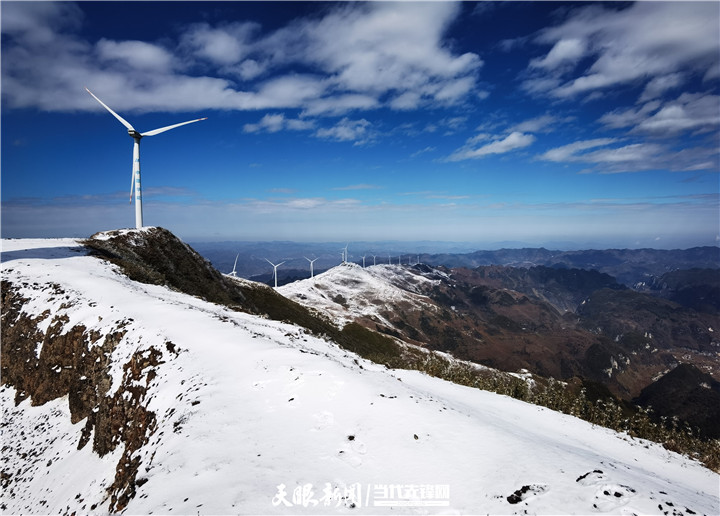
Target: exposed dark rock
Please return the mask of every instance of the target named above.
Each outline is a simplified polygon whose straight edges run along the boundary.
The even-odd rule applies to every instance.
[[[67,395],[72,424],[87,419],[79,434],[78,448],[84,447],[93,435],[93,450],[101,456],[124,444],[124,452],[117,465],[115,480],[109,489],[111,512],[122,510],[134,494],[135,479],[141,459],[133,455],[147,440],[155,428],[155,415],[144,406],[147,387],[155,375],[155,366],[161,364],[162,353],[154,349],[136,352],[124,366],[124,376],[114,393],[110,394],[111,382],[109,374],[112,353],[124,338],[127,321],[118,321],[111,330],[102,335],[80,324],[67,328],[68,318],[64,313],[54,315],[46,332],[38,330],[38,324],[50,316],[48,312],[35,319],[21,310],[26,301],[12,283],[4,281],[2,285],[2,312],[1,339],[2,384],[16,389],[16,404],[29,397],[34,407]],[[41,342],[40,355],[35,352]]]
[[[655,416],[669,418],[676,416],[682,421],[686,422],[693,428],[699,429],[703,435],[713,438],[720,438],[720,383],[710,376],[691,364],[680,364],[650,385],[643,389],[635,401],[641,406],[652,407]]]

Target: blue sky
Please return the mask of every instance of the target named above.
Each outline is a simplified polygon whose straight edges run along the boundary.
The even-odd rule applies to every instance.
[[[365,3],[287,2],[2,2],[2,237],[88,236],[97,231],[134,226],[134,208],[128,204],[133,144],[124,127],[85,92],[85,86],[141,132],[200,117],[209,119],[142,140],[141,149],[145,224],[167,227],[185,240],[292,240],[296,241],[421,240],[476,242],[479,247],[516,243],[562,247],[684,247],[719,244],[720,69],[720,2],[655,2],[371,2]]]

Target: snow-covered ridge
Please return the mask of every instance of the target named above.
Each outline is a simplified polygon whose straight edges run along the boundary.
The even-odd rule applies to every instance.
[[[659,513],[718,514],[718,475],[655,444],[636,440],[552,411],[479,390],[455,385],[416,372],[391,370],[366,361],[297,327],[234,311],[163,287],[132,282],[113,265],[87,255],[75,240],[7,240],[3,242],[2,280],[25,301],[17,309],[29,318],[40,318],[38,329],[46,338],[51,331],[46,319],[56,320],[53,336],[60,337],[79,325],[98,335],[98,341],[86,343],[89,350],[120,326],[124,335],[108,355],[111,383],[108,395],[131,395],[116,391],[132,368],[123,368],[135,356],[147,356],[152,349],[162,352],[162,361],[153,366],[138,362],[132,385],[146,388],[141,407],[155,415],[155,424],[146,441],[129,456],[140,464],[124,514],[504,514],[519,513],[554,514],[655,514]],[[100,458],[89,445],[77,449],[86,420],[71,423],[67,395],[33,407],[29,398],[14,406],[15,388],[4,386],[0,391],[3,409],[2,506],[4,514],[108,513],[111,502],[109,491],[124,453],[122,445]],[[3,317],[3,336],[10,323]]]
[[[342,325],[363,317],[391,326],[382,313],[387,310],[387,305],[403,306],[407,310],[435,310],[436,306],[422,291],[421,286],[430,286],[437,282],[402,267],[390,265],[376,265],[364,268],[354,263],[345,263],[308,279],[302,280],[278,287],[277,291],[289,298],[301,304],[329,314],[333,320]]]

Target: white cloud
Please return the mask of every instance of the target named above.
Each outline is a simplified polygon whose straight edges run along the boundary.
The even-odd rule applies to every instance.
[[[685,80],[684,74],[678,73],[673,73],[653,78],[646,86],[639,100],[641,102],[645,102],[660,97],[668,90],[676,88],[682,84]]]
[[[720,127],[720,96],[708,94],[694,94],[684,93],[676,99],[665,102],[656,100],[648,102],[638,108],[618,109],[605,114],[598,121],[609,128],[630,128],[632,133],[645,133],[660,136],[675,136],[680,133],[689,131],[700,132],[717,131]]]
[[[181,46],[197,58],[204,59],[216,64],[229,65],[239,63],[249,50],[250,40],[254,33],[259,30],[259,25],[251,22],[242,22],[229,24],[218,28],[212,27],[206,23],[199,23],[192,26],[182,35]]]
[[[620,146],[614,146],[623,141],[615,138],[597,138],[599,139],[583,140],[549,150],[536,158],[540,160],[561,163],[586,163],[596,166],[592,170],[584,169],[582,173],[598,172],[603,173],[618,173],[660,169],[675,171],[710,170],[718,170],[720,150],[698,147],[689,147],[678,150],[656,143],[631,143]]]
[[[364,119],[358,120],[351,120],[348,118],[344,118],[331,128],[325,128],[319,129],[316,133],[317,137],[339,141],[354,141],[357,143],[363,143],[367,142],[370,136],[369,132],[370,122]]]
[[[284,114],[267,114],[262,117],[260,121],[254,124],[246,124],[242,127],[245,133],[264,132],[274,133],[283,130],[308,130],[314,128],[314,122],[310,120],[298,119],[289,119],[285,118]]]
[[[546,114],[534,118],[523,121],[514,125],[511,129],[512,131],[536,133],[539,132],[552,132],[555,128],[555,126],[565,123],[571,120],[571,118],[560,118],[554,115]]]
[[[515,131],[501,139],[497,139],[473,150],[472,146],[482,139],[486,139],[486,135],[481,135],[470,139],[462,149],[460,149],[447,158],[450,161],[459,161],[469,159],[481,158],[493,154],[502,154],[531,145],[536,140],[533,135]]]
[[[541,44],[553,44],[552,49],[542,58],[530,62],[530,73],[524,84],[526,91],[546,94],[558,98],[571,98],[597,90],[637,81],[648,81],[648,95],[652,95],[654,90],[679,86],[686,78],[680,72],[706,73],[717,66],[720,38],[717,26],[718,7],[716,2],[699,2],[691,4],[680,2],[636,2],[629,7],[619,9],[614,6],[606,8],[594,4],[574,9],[562,24],[542,30],[534,41]],[[556,66],[561,63],[578,62],[583,58],[593,60],[589,68],[575,71],[575,67]],[[662,76],[667,83],[662,84]]]
[[[570,39],[561,39],[556,43],[547,55],[540,59],[534,59],[530,61],[530,68],[554,69],[562,65],[575,63],[586,54],[586,44],[582,39],[576,38]]]
[[[325,116],[340,115],[355,110],[364,110],[379,107],[380,103],[374,96],[361,94],[336,94],[319,98],[309,99],[304,103],[303,115],[327,115]]]
[[[549,150],[539,157],[538,159],[549,161],[559,162],[574,161],[578,159],[579,153],[589,149],[606,146],[616,142],[618,140],[611,138],[600,138],[596,139],[579,141]]]
[[[262,33],[257,23],[244,21],[218,24],[198,23],[182,28],[176,41],[164,36],[161,43],[150,41],[87,41],[77,34],[82,22],[82,8],[70,3],[47,4],[18,2],[3,4],[3,96],[8,108],[33,106],[43,110],[87,110],[96,108],[82,88],[87,85],[118,111],[149,110],[185,111],[205,108],[236,110],[299,108],[307,115],[343,115],[350,111],[384,106],[404,110],[459,103],[473,95],[482,60],[474,53],[456,54],[443,39],[447,29],[460,13],[460,5],[448,2],[406,3],[382,2],[335,4],[322,11],[320,16],[298,19],[274,31]]]
[[[684,93],[674,101],[667,103],[651,116],[642,121],[637,125],[636,129],[641,132],[668,134],[675,134],[686,131],[717,131],[720,127],[720,96]]]
[[[377,185],[369,184],[356,184],[340,187],[336,187],[332,190],[346,191],[344,190],[370,190],[381,189],[382,187]]]
[[[454,88],[467,92],[467,82],[482,64],[478,56],[474,54],[453,55],[443,44],[442,37],[449,24],[459,13],[459,6],[449,2],[406,3],[402,2],[370,2],[370,3],[345,6],[332,12],[320,21],[306,21],[299,27],[299,32],[307,36],[304,56],[333,76],[337,81],[338,87],[345,90],[381,93],[391,91],[404,92],[411,91],[423,96],[435,97],[438,93],[445,94]]]
[[[110,62],[115,61],[120,62],[131,68],[146,70],[152,71],[156,73],[160,73],[168,71],[172,68],[174,58],[170,53],[160,46],[140,41],[126,41],[118,42],[105,39],[101,39],[96,46],[96,50],[101,60]]]

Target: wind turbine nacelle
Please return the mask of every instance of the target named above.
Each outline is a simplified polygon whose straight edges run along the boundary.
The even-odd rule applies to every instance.
[[[134,139],[136,140],[140,140],[143,137],[142,134],[137,131],[133,129],[129,129],[131,130],[128,130],[128,134]]]

